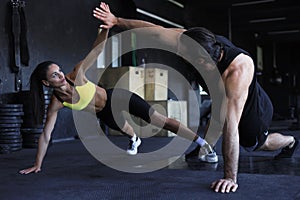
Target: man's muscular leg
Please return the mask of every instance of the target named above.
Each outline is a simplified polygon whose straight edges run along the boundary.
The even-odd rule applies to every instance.
[[[260,150],[268,151],[272,151],[280,149],[284,147],[290,146],[289,147],[291,148],[295,142],[295,140],[293,136],[289,136],[283,135],[279,133],[273,133],[269,134],[265,142],[259,149]]]
[[[282,149],[280,153],[279,154],[275,156],[275,159],[285,158],[289,158],[291,157],[298,146],[299,141],[294,137],[293,136],[289,136],[283,135],[279,133],[271,133],[273,134],[269,134],[265,142],[258,150],[271,150],[269,151],[275,150]]]

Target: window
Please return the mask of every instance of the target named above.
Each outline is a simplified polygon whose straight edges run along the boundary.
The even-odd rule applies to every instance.
[[[112,67],[117,67],[121,66],[121,54],[120,56],[121,52],[121,35],[119,34],[115,35],[114,34],[111,38],[112,44],[112,60],[113,58],[112,63]]]

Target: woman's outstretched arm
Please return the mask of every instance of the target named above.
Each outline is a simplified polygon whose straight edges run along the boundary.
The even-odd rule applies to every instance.
[[[61,103],[56,99],[54,100],[52,96],[52,100],[50,105],[48,109],[47,116],[43,132],[42,133],[39,138],[38,144],[38,148],[36,156],[36,160],[33,166],[29,168],[25,169],[19,171],[20,174],[28,174],[33,172],[36,173],[41,171],[42,163],[46,154],[49,143],[51,136],[52,130],[53,132],[54,127],[57,117],[58,110],[63,107]]]
[[[85,73],[96,61],[100,53],[104,50],[106,41],[107,39],[109,30],[107,29],[103,29],[99,28],[97,37],[93,45],[93,47],[86,57],[75,66],[73,71],[68,75],[71,79],[76,80],[77,84],[81,85],[82,83],[86,81]]]

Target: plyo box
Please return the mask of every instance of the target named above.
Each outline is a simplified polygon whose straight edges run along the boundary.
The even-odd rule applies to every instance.
[[[168,94],[168,71],[163,69],[155,68],[146,68],[145,71],[145,100],[150,101],[160,101],[167,100]]]
[[[100,78],[99,82],[102,86],[103,87],[107,89],[112,88],[120,88],[128,90],[138,95],[143,98],[145,97],[145,89],[144,85],[145,79],[144,72],[144,68],[140,67],[125,66],[123,67],[112,68],[100,69],[98,70]]]
[[[185,101],[168,101],[168,117],[171,118],[175,119],[180,122],[184,125],[187,126],[188,121],[187,116],[187,102]],[[177,135],[170,131],[168,131],[168,135],[169,137]]]

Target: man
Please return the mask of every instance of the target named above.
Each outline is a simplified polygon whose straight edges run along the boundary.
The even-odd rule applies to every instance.
[[[286,157],[291,157],[299,142],[292,136],[286,136],[279,133],[268,133],[268,128],[272,120],[273,108],[269,98],[257,82],[255,72],[255,67],[252,59],[247,52],[233,45],[230,41],[223,37],[215,35],[204,28],[194,28],[189,30],[181,29],[172,29],[176,31],[170,31],[166,28],[150,23],[139,20],[129,20],[115,17],[110,11],[106,4],[101,3],[99,8],[94,9],[94,16],[103,21],[102,28],[109,28],[116,26],[125,29],[129,29],[147,27],[154,27],[149,33],[162,42],[168,44],[171,48],[175,48],[189,52],[194,55],[197,49],[191,49],[191,47],[185,44],[185,37],[190,37],[199,43],[207,52],[216,65],[221,75],[226,94],[226,106],[225,121],[222,132],[223,136],[222,146],[222,150],[224,161],[224,177],[212,183],[211,187],[216,192],[234,192],[238,189],[237,179],[239,152],[239,145],[251,150],[273,150],[282,149],[280,154],[275,158]],[[209,68],[211,64],[206,62],[202,55],[199,54],[195,60],[204,66]],[[206,84],[201,79],[199,83]]]

